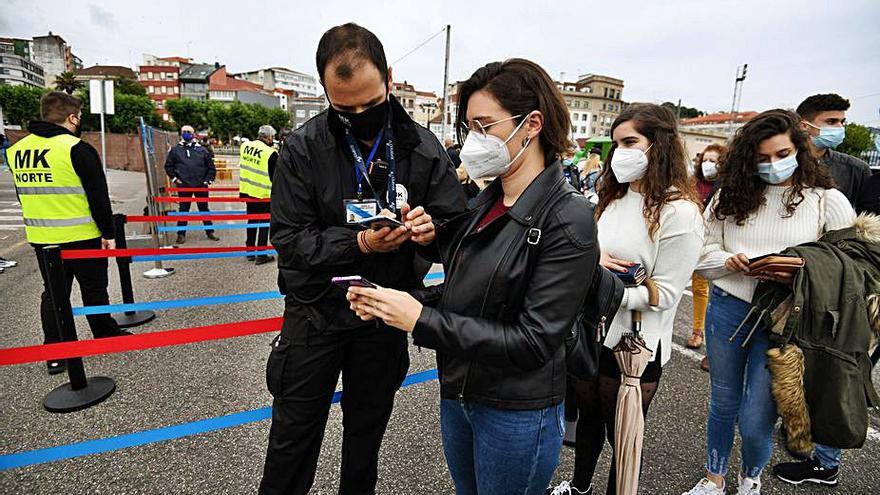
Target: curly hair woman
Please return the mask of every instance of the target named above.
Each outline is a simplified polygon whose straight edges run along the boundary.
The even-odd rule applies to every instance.
[[[725,481],[737,423],[741,437],[741,470],[738,477],[738,495],[760,495],[760,476],[772,454],[772,435],[777,413],[771,390],[771,377],[767,365],[768,336],[762,327],[753,332],[735,332],[747,315],[758,280],[771,280],[790,285],[792,276],[781,273],[750,277],[749,258],[780,252],[788,247],[817,240],[825,231],[844,228],[852,224],[855,214],[845,196],[836,190],[827,170],[811,155],[806,135],[799,127],[800,120],[793,112],[777,109],[761,113],[738,131],[727,154],[722,160],[718,181],[720,186],[705,212],[708,228],[707,242],[698,270],[701,275],[714,282],[707,315],[707,353],[709,358],[711,391],[707,438],[707,476],[685,495],[719,495],[725,493]]]

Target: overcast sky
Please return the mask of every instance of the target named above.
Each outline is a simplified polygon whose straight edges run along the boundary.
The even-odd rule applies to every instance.
[[[188,56],[207,62],[218,61],[234,72],[279,65],[314,74],[314,53],[321,34],[331,26],[352,20],[374,31],[383,42],[390,62],[400,57],[449,23],[452,27],[450,80],[464,79],[487,62],[522,56],[540,63],[555,78],[574,79],[578,74],[597,73],[624,79],[624,101],[676,101],[708,111],[729,110],[737,65],[750,64],[740,110],[762,110],[773,107],[793,107],[810,94],[835,91],[851,100],[850,120],[880,127],[880,2],[876,0],[748,0],[734,1],[688,0],[640,1],[616,0],[555,2],[506,0],[470,1],[365,0],[273,1],[218,0],[206,2],[153,0],[143,1],[10,0],[4,0],[0,36],[30,37],[51,31],[64,37],[85,64],[139,65],[142,53]],[[393,66],[395,81],[407,80],[421,90],[442,91],[444,39],[440,36]]]

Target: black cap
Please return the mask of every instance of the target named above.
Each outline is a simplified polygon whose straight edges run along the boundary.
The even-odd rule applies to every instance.
[[[602,150],[600,146],[596,145],[598,146],[593,146],[590,151],[591,154],[601,154]]]

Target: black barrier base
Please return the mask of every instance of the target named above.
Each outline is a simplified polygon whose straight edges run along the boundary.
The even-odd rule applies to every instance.
[[[115,391],[116,383],[111,377],[88,377],[86,387],[78,390],[73,390],[70,383],[66,383],[54,389],[44,398],[43,403],[46,410],[50,412],[62,413],[78,411],[95,405],[105,400]]]
[[[117,323],[120,328],[130,328],[145,324],[155,319],[156,315],[153,311],[148,310],[146,311],[138,311],[129,313],[125,312],[111,314],[111,316]]]

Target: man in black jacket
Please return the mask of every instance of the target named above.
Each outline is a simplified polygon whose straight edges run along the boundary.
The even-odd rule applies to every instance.
[[[817,94],[807,98],[797,108],[797,113],[802,119],[801,128],[811,136],[810,145],[812,154],[822,163],[828,166],[837,187],[847,198],[858,213],[864,210],[859,201],[865,183],[871,175],[870,167],[863,161],[847,154],[835,151],[845,138],[846,112],[850,106],[849,101],[836,94]]]
[[[193,188],[206,188],[215,180],[216,170],[212,153],[200,144],[194,135],[194,129],[188,125],[184,125],[181,129],[181,141],[170,150],[167,156],[164,168],[174,187]],[[208,191],[190,192],[182,191],[178,193],[180,197],[208,197]],[[219,238],[214,235],[214,230],[210,229],[212,221],[202,221],[207,228],[206,233],[208,240],[219,241]],[[176,244],[184,244],[186,236],[186,230],[180,229],[178,232]],[[198,210],[202,213],[209,212],[208,202],[197,202]],[[178,211],[185,213],[190,211],[191,203],[182,201]],[[187,221],[178,221],[178,227],[187,227]]]
[[[40,310],[45,343],[59,342],[61,338],[54,309],[48,291],[48,274],[44,259],[44,246],[56,245],[63,249],[111,249],[115,248],[112,212],[107,183],[100,157],[91,145],[79,139],[79,128],[81,124],[81,101],[63,92],[49,92],[41,100],[41,120],[33,121],[28,126],[30,134],[6,150],[7,161],[15,178],[17,194],[20,200],[29,243],[34,247],[44,285]],[[108,305],[108,260],[104,258],[67,260],[63,261],[68,299],[74,278],[80,286],[84,306]],[[95,338],[128,335],[109,314],[87,315],[88,323]],[[65,371],[65,361],[47,361],[49,375]],[[39,187],[34,187],[36,173],[44,177]],[[62,215],[72,217],[59,220]],[[80,199],[85,195],[85,205]]]
[[[332,277],[358,275],[378,285],[409,291],[424,287],[414,268],[417,247],[433,239],[433,218],[443,219],[465,211],[464,198],[447,154],[433,134],[414,123],[390,92],[391,78],[381,42],[369,31],[352,23],[330,29],[319,42],[316,67],[332,107],[290,134],[282,148],[273,180],[270,237],[279,255],[279,285],[286,303],[282,333],[274,342],[267,366],[267,386],[274,397],[272,425],[260,494],[307,494],[313,483],[324,430],[338,378],[342,372],[343,444],[339,494],[374,493],[377,480],[378,451],[392,410],[394,396],[407,372],[409,363],[406,335],[381,323],[365,323],[350,309],[344,290],[329,283]],[[361,230],[356,221],[380,213],[403,220],[404,227]]]

